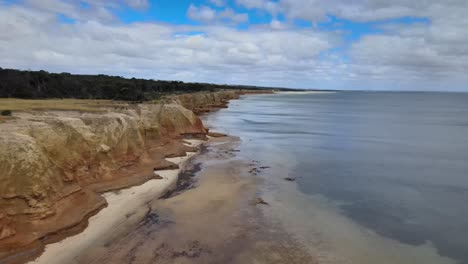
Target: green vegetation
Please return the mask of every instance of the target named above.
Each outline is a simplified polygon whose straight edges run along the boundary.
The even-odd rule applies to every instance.
[[[7,98],[39,99],[50,98],[102,99],[113,100],[136,101],[145,101],[158,99],[162,96],[169,94],[180,93],[187,93],[203,91],[214,91],[222,89],[259,89],[258,87],[236,86],[196,83],[186,83],[178,81],[160,81],[140,79],[127,79],[122,77],[102,75],[75,75],[68,73],[49,73],[45,71],[23,71],[11,69],[4,69],[0,68],[0,97]]]
[[[11,116],[12,115],[12,111],[10,110],[2,110],[0,113],[1,116]]]

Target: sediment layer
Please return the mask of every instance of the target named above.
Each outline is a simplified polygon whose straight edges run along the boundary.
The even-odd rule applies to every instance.
[[[104,113],[89,113],[68,111],[28,112],[16,114],[14,119],[0,125],[0,261],[27,249],[39,247],[54,237],[80,226],[85,227],[88,218],[106,206],[106,201],[98,193],[140,184],[155,177],[154,170],[172,168],[176,165],[164,160],[168,157],[182,156],[194,149],[182,144],[182,138],[192,136],[205,136],[208,132],[196,114],[210,111],[227,106],[229,99],[238,98],[241,93],[232,91],[186,94],[174,96],[160,103],[129,104],[116,108],[108,107]]]

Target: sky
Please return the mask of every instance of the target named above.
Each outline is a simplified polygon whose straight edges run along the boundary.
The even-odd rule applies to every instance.
[[[151,79],[250,85],[314,89],[468,91],[468,0],[462,0],[273,0],[4,0],[0,0],[0,67],[84,74],[106,74]]]

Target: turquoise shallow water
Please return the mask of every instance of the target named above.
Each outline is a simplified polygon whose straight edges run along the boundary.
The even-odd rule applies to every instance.
[[[395,243],[416,247],[430,244],[435,254],[450,258],[460,263],[468,263],[468,94],[446,93],[338,92],[334,93],[257,95],[233,101],[230,107],[205,117],[208,125],[225,132],[241,137],[243,154],[276,167],[282,174],[274,177],[290,176],[297,179],[295,189],[280,203],[292,208],[312,206],[313,197],[321,196],[335,206],[340,217]],[[296,199],[287,199],[296,195],[309,196],[311,200],[299,205]],[[308,218],[307,208],[301,208],[305,213],[298,217]],[[267,186],[269,181],[276,184],[274,179],[265,176]],[[403,254],[397,250],[393,255]],[[312,228],[321,229],[319,225]]]

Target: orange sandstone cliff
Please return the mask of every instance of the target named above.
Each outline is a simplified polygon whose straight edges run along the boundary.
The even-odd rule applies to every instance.
[[[173,168],[177,166],[165,160],[166,157],[181,156],[193,149],[182,144],[182,138],[191,135],[203,136],[208,132],[196,114],[227,106],[228,99],[238,98],[240,92],[224,91],[222,92],[186,94],[173,96],[164,103],[130,104],[116,108],[110,107],[99,113],[64,111],[26,112],[17,114],[15,119],[0,124],[0,263],[7,263],[22,254],[36,254],[41,251],[45,243],[56,240],[68,234],[75,233],[84,228],[88,218],[106,206],[106,200],[98,193],[139,184],[157,176],[153,174],[154,169]]]

